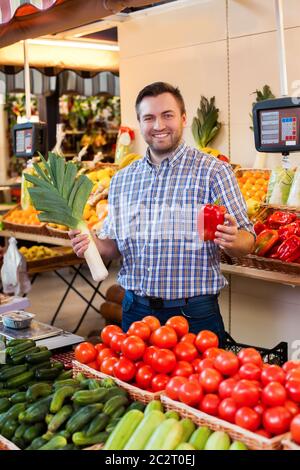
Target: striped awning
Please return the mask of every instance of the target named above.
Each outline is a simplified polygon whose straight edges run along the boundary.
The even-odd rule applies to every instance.
[[[37,13],[39,11],[43,11],[48,9],[54,6],[65,2],[67,0],[24,0],[0,0],[0,23],[3,24],[7,23],[11,21],[13,17],[19,18]]]

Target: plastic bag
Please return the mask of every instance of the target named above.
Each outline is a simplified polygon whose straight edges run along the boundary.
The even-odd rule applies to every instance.
[[[289,195],[294,176],[294,170],[288,169],[281,167],[276,167],[272,172],[270,177],[267,194],[267,203],[277,205],[286,205]]]
[[[287,202],[288,207],[289,206],[293,206],[300,207],[300,166],[296,171],[294,177]]]
[[[18,250],[17,246],[17,242],[15,238],[11,237],[9,240],[9,245],[3,259],[3,265],[1,269],[1,275],[3,287],[3,292],[7,294],[13,294],[17,296],[22,296],[30,291],[31,287],[30,280],[27,273],[27,267],[25,258],[21,254]]]

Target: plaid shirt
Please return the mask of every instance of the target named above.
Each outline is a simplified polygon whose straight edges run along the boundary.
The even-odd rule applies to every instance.
[[[123,260],[118,280],[123,288],[134,291],[137,295],[161,297],[165,299],[176,299],[201,295],[218,293],[226,284],[226,280],[220,271],[220,248],[212,242],[200,242],[197,230],[197,215],[202,204],[211,203],[218,199],[236,219],[239,228],[254,233],[252,225],[248,219],[246,207],[230,165],[219,161],[213,157],[181,143],[173,154],[167,159],[163,160],[159,167],[151,163],[149,149],[144,157],[118,172],[112,179],[109,192],[109,213],[98,236],[103,239],[108,237],[115,240]]]

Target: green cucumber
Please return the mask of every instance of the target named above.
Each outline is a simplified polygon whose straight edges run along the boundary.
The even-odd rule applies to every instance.
[[[38,364],[32,365],[33,364],[28,364],[29,369],[35,372],[36,370],[41,369],[46,369],[51,368],[51,363],[48,359],[47,361]]]
[[[174,410],[169,410],[165,413],[165,417],[166,419],[171,418],[176,419],[178,421],[180,420],[180,416],[179,413]]]
[[[23,437],[24,439],[27,443],[31,443],[35,438],[40,437],[43,433],[45,429],[46,424],[42,422],[38,422],[28,427],[24,433]]]
[[[57,380],[61,380],[72,379],[73,377],[73,370],[71,369],[69,370],[62,370],[59,375],[58,374]]]
[[[14,404],[19,403],[26,402],[26,392],[22,391],[18,392],[17,392],[10,397],[11,404],[12,403]]]
[[[11,402],[8,398],[4,397],[5,398],[0,398],[0,413],[6,412],[11,406]]]
[[[0,390],[0,399],[3,398],[7,398],[11,397],[14,393],[18,392],[18,389],[16,388],[12,388],[14,389],[6,389]]]
[[[122,405],[123,406],[119,406],[111,415],[110,413],[111,418],[119,418],[123,416],[127,410],[126,406]]]
[[[228,450],[231,444],[230,438],[229,438],[228,434],[222,431],[216,431],[210,435],[205,445],[204,450]]]
[[[110,420],[110,418],[107,414],[103,413],[99,413],[101,414],[96,415],[89,424],[87,429],[85,433],[87,437],[93,436],[94,435],[105,429]]]
[[[143,450],[147,443],[150,438],[155,431],[165,419],[165,415],[160,411],[156,410],[152,410],[146,414],[127,442],[124,447],[124,450]]]
[[[89,390],[93,390],[97,389],[102,388],[100,384],[100,380],[94,379],[88,379],[88,388]],[[104,386],[103,388],[105,388]]]
[[[84,405],[96,403],[104,402],[106,398],[109,394],[109,390],[104,388],[96,388],[98,389],[88,390],[84,390],[76,391],[73,396],[72,398],[73,402],[80,405]]]
[[[23,343],[29,341],[29,340],[22,338],[24,339],[20,338],[12,338],[14,339],[10,339],[7,343],[7,347],[11,348],[12,347]],[[31,339],[30,341],[32,341]]]
[[[46,361],[49,360],[52,355],[51,351],[47,350],[41,350],[43,351],[31,352],[33,353],[28,353],[25,358],[26,358],[26,362],[27,362],[30,364],[38,364]]]
[[[66,426],[66,430],[72,434],[79,431],[97,415],[103,408],[103,404],[98,403],[94,404],[87,405],[81,408],[72,415],[68,420]]]
[[[56,413],[62,408],[64,401],[67,397],[71,397],[73,395],[75,396],[77,392],[74,393],[75,389],[71,386],[64,386],[55,391],[50,406],[50,412],[54,414],[55,413]]]
[[[25,432],[28,428],[27,424],[23,423],[21,423],[16,430],[14,436],[16,439],[20,439],[24,437],[23,436]]]
[[[74,386],[73,387],[78,389],[80,387],[80,383],[74,379],[68,379],[60,380],[56,379],[53,385],[55,390],[56,390],[60,387],[68,385]]]
[[[16,376],[19,375],[27,370],[28,366],[25,364],[22,365],[12,366],[9,368],[5,370],[0,372],[0,381],[7,381],[7,380]]]
[[[182,442],[188,442],[193,433],[196,429],[196,426],[191,419],[187,418],[185,418],[180,421],[180,422],[183,428],[183,431]]]
[[[71,405],[65,405],[53,416],[48,424],[48,430],[51,432],[56,432],[59,427],[72,415],[73,411],[73,409]]]
[[[154,432],[148,441],[145,447],[145,450],[172,450],[176,448],[180,444],[182,440],[183,430],[182,426],[179,421],[173,418],[168,418],[161,423]]]
[[[139,401],[133,401],[129,406],[127,409],[127,411],[130,411],[132,409],[137,409],[141,411],[144,411],[146,406],[145,404]]]
[[[24,351],[36,346],[36,345],[35,341],[31,340],[24,340],[23,342],[18,344],[19,345],[11,346],[9,345],[6,349],[7,354],[11,356],[17,355]]]
[[[43,398],[34,403],[27,408],[22,418],[22,422],[33,424],[37,422],[42,421],[46,418],[45,417],[49,411],[50,405],[52,399],[52,395]],[[19,419],[20,421],[20,416]]]
[[[11,418],[6,419],[5,423],[4,424],[1,429],[1,432],[2,436],[3,436],[9,440],[11,440],[13,436],[19,425],[17,419],[11,417]]]
[[[54,367],[50,367],[52,368],[38,369],[35,372],[35,377],[40,380],[54,380],[60,374],[60,370]]]
[[[35,346],[34,346],[24,351],[23,351],[20,353],[13,356],[12,357],[12,363],[16,365],[25,363],[26,359],[26,355],[30,353],[37,352],[39,351],[39,348]]]
[[[203,426],[196,429],[191,436],[188,442],[195,447],[196,450],[203,450],[209,437],[212,433],[212,432],[208,427],[204,426]]]
[[[248,448],[243,442],[239,441],[235,441],[230,445],[229,450],[237,450],[241,451],[248,450]]]
[[[67,445],[67,441],[65,437],[57,435],[56,435],[45,444],[40,447],[39,450],[56,450],[64,447]]]
[[[13,405],[12,405],[10,409],[6,412],[6,419],[12,418],[15,420],[17,420],[20,413],[26,410],[26,404],[24,403],[18,403]]]
[[[27,389],[26,396],[26,400],[29,402],[33,402],[37,400],[38,398],[45,397],[51,394],[52,388],[49,384],[44,382],[39,382],[41,383],[36,383],[32,385]]]
[[[37,450],[44,445],[47,444],[48,441],[41,437],[37,437],[32,441],[31,445],[26,448],[26,450]]]
[[[104,450],[122,450],[144,417],[144,413],[139,410],[131,410],[123,416],[114,429],[110,435],[104,446]]]
[[[104,443],[107,439],[109,435],[107,432],[102,431],[92,436],[86,436],[86,434],[82,432],[77,432],[72,435],[72,440],[75,445],[79,447],[84,447],[90,445]]]
[[[151,400],[147,405],[144,411],[145,414],[147,415],[150,411],[155,410],[157,410],[163,412],[163,407],[162,403],[158,400]]]
[[[121,396],[115,396],[111,398],[105,403],[103,408],[103,412],[109,415],[113,415],[119,407],[123,406],[128,404],[129,402],[128,398],[125,396],[119,395]]]

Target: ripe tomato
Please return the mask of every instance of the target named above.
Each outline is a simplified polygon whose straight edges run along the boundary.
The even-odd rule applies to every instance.
[[[97,355],[97,351],[93,345],[91,343],[87,342],[82,342],[75,347],[75,359],[80,362],[84,364],[94,361]]]
[[[91,368],[96,370],[99,371],[99,367],[97,361],[93,361],[86,364],[86,365]]]
[[[286,374],[286,381],[293,380],[295,380],[300,381],[300,368],[296,368],[289,370]]]
[[[221,351],[216,357],[214,361],[214,367],[222,374],[226,376],[231,376],[237,373],[239,368],[239,361],[236,355],[233,353],[229,351]]]
[[[199,374],[197,373],[193,373],[195,374],[191,374],[188,378],[189,381],[194,383],[199,384]]]
[[[218,336],[214,333],[208,330],[201,330],[196,337],[195,344],[199,352],[203,353],[208,349],[214,347],[218,347],[219,343]]]
[[[162,348],[171,349],[175,347],[177,343],[177,335],[175,331],[172,327],[168,326],[162,326],[157,329],[153,331],[150,337],[150,343],[155,346]]]
[[[112,375],[113,377],[114,373],[114,366],[118,360],[118,358],[114,357],[106,357],[102,362],[100,367],[100,371],[105,374]]]
[[[189,377],[194,372],[193,369],[192,365],[186,361],[178,361],[177,364],[172,372],[172,377],[174,376],[178,376]]]
[[[104,344],[104,343],[98,343],[95,345],[94,346],[98,353],[99,352],[103,349],[108,347],[107,346],[107,345]]]
[[[283,384],[285,383],[285,373],[280,366],[276,365],[270,365],[267,367],[262,369],[261,376],[261,381],[264,386],[273,381]]]
[[[238,354],[238,360],[239,358],[241,364],[251,363],[255,364],[260,367],[262,367],[263,363],[260,353],[257,350],[253,348],[243,348]]]
[[[266,408],[265,404],[259,403],[253,408],[258,414],[258,415],[262,417],[263,414]]]
[[[122,331],[122,330],[119,326],[115,325],[106,325],[102,330],[100,336],[104,344],[105,344],[108,346],[110,345],[110,341],[113,334],[117,332],[121,333]]]
[[[137,386],[143,389],[147,389],[151,387],[151,382],[155,374],[152,368],[148,365],[143,365],[137,370],[135,378]]]
[[[291,370],[295,369],[300,368],[300,361],[296,361],[290,360],[286,362],[282,365],[283,372],[284,371],[286,373],[290,371]]]
[[[176,356],[177,360],[192,362],[198,357],[198,352],[196,348],[193,344],[186,342],[179,342],[175,347],[173,350]]]
[[[235,416],[235,423],[239,426],[250,431],[254,432],[258,429],[260,425],[261,419],[258,413],[256,412],[251,408],[244,406],[240,408],[239,408]]]
[[[201,369],[200,365],[202,361],[199,357],[197,358],[192,361],[192,365],[195,372],[197,373],[201,372],[202,369]]]
[[[176,333],[178,338],[181,338],[188,333],[189,329],[189,325],[188,322],[185,317],[178,315],[179,316],[174,316],[168,319],[166,323],[166,325],[170,326],[174,329]]]
[[[293,441],[300,445],[300,414],[298,414],[292,419],[290,428],[291,434]]]
[[[152,359],[154,352],[158,350],[158,348],[154,346],[148,346],[150,347],[146,347],[145,352],[143,356],[143,362],[148,365],[151,366],[152,364]]]
[[[235,421],[235,415],[238,409],[236,404],[232,398],[229,397],[224,399],[220,402],[218,409],[218,414],[220,418],[232,423],[236,422]]]
[[[159,373],[163,373],[167,374],[171,372],[176,366],[176,358],[175,354],[171,351],[167,349],[159,349],[153,353],[152,358],[151,365],[155,372]]]
[[[189,381],[185,382],[187,383],[182,384],[180,388],[178,393],[179,399],[182,402],[190,406],[194,406],[199,405],[200,401],[201,400],[203,396],[203,392],[201,387],[199,383],[192,383]]]
[[[285,387],[288,393],[289,398],[297,403],[300,403],[300,381],[296,380],[290,380],[286,383]]]
[[[180,340],[182,342],[188,342],[193,344],[195,343],[196,335],[197,334],[192,333],[188,333],[184,335]]]
[[[229,379],[221,380],[223,381],[219,384],[218,393],[221,399],[223,399],[231,397],[233,389],[235,386],[236,385],[237,381],[232,378],[227,378]]]
[[[178,396],[179,390],[182,385],[188,381],[187,377],[177,376],[176,377],[172,377],[168,382],[165,388],[166,394],[168,397],[174,400],[178,400]]]
[[[165,390],[166,387],[170,379],[170,378],[168,375],[164,374],[159,374],[155,376],[154,376],[151,382],[151,388],[153,392],[158,392],[164,390]]]
[[[103,348],[98,354],[96,359],[100,367],[102,363],[106,358],[114,357],[117,357],[115,353],[109,348]]]
[[[218,416],[218,409],[220,402],[220,401],[219,397],[215,394],[208,394],[203,397],[203,398],[200,403],[199,408],[203,412],[213,416]]]
[[[263,425],[266,430],[272,434],[277,435],[282,434],[288,431],[290,424],[291,420],[291,416],[289,412],[286,408],[281,406],[269,408],[263,413]]]
[[[242,379],[235,385],[232,391],[232,397],[239,407],[254,407],[258,403],[260,396],[260,392],[257,386],[251,381],[244,379]]]
[[[127,332],[128,335],[132,335],[140,337],[143,341],[147,342],[150,337],[151,333],[151,329],[149,325],[146,322],[142,321],[135,321],[137,322],[133,322]]]
[[[195,370],[196,371],[200,372],[205,369],[208,368],[214,368],[214,361],[211,359],[206,358],[206,359],[199,360],[201,359],[196,359],[192,364]],[[196,363],[195,361],[200,361]]]
[[[121,357],[115,364],[114,367],[113,372],[114,370],[114,376],[119,379],[126,382],[130,382],[134,377],[136,372],[136,368],[134,364],[130,360],[125,357]]]
[[[270,439],[272,436],[273,435],[264,429],[260,429],[256,431],[255,432],[255,433],[267,438],[268,439]]]
[[[216,347],[212,347],[205,350],[202,356],[203,359],[210,359],[214,361],[214,360],[221,351],[225,351],[224,350]]]
[[[151,332],[155,331],[157,329],[161,326],[159,319],[154,316],[146,316],[141,320],[144,322],[150,327]]]
[[[276,382],[269,382],[264,388],[262,391],[262,402],[266,405],[271,407],[278,406],[283,406],[285,403],[287,397],[287,393],[284,387],[280,383]]]
[[[242,365],[239,370],[239,375],[241,379],[256,380],[260,380],[261,372],[261,368],[255,364],[249,362]]]
[[[222,375],[217,370],[210,368],[206,368],[200,373],[199,377],[199,381],[201,385],[206,393],[210,393],[217,392],[220,384],[223,379]]]
[[[133,361],[135,361],[142,358],[144,354],[146,347],[145,343],[144,342],[140,337],[131,335],[133,336],[128,336],[123,342],[121,348],[122,354],[127,358]]]
[[[299,407],[294,401],[290,400],[286,400],[286,402],[284,404],[285,408],[289,411],[292,416],[294,416],[299,413]]]
[[[121,352],[121,349],[123,342],[127,337],[127,336],[125,333],[121,332],[115,332],[111,337],[110,344],[110,348],[114,351],[118,353]]]

